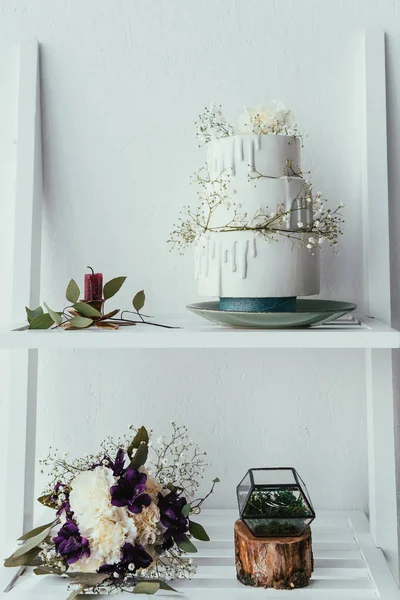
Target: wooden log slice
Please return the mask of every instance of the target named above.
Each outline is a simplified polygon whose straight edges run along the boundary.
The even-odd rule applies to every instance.
[[[280,589],[291,589],[307,586],[314,568],[312,545],[311,530],[309,526],[302,535],[298,537],[263,538],[255,537],[240,519],[235,522],[234,530],[235,534],[235,557],[237,576],[238,580],[244,585]]]

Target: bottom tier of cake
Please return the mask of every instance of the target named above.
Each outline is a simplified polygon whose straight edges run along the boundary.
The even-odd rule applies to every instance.
[[[278,235],[276,241],[267,239],[263,235],[248,231],[231,231],[233,232],[214,233],[200,239],[195,248],[195,276],[198,281],[198,290],[201,295],[224,298],[261,299],[287,299],[299,296],[311,296],[319,293],[319,249],[310,250],[287,235]]]

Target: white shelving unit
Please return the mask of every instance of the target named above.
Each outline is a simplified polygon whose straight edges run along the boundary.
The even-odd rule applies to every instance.
[[[310,586],[289,593],[301,599],[332,598],[340,600],[381,598],[385,600],[400,600],[398,584],[399,554],[398,547],[393,409],[392,350],[400,347],[400,333],[390,327],[390,281],[386,138],[385,51],[383,31],[372,31],[365,34],[365,114],[364,207],[365,304],[369,317],[362,316],[302,330],[283,330],[271,331],[219,328],[191,315],[157,316],[157,321],[181,327],[173,330],[139,326],[116,331],[15,331],[19,325],[0,329],[0,349],[12,349],[12,365],[9,416],[7,503],[7,545],[12,549],[15,539],[32,526],[36,425],[38,351],[77,348],[127,349],[142,348],[241,348],[318,348],[322,349],[355,348],[365,353],[366,363],[369,479],[369,521],[363,513],[351,513],[318,511],[313,530],[315,570]],[[14,323],[22,322],[22,307],[39,305],[39,287],[41,232],[41,148],[39,55],[37,42],[31,41],[21,45],[19,94],[15,248]],[[234,600],[279,596],[283,598],[290,592],[248,588],[238,583],[235,578],[233,545],[233,524],[237,512],[207,510],[202,517],[213,541],[201,545],[196,559],[198,574],[192,582],[178,582],[177,586],[183,597],[192,600],[226,598]],[[50,577],[35,577],[25,570],[4,596],[14,600],[47,598],[64,599],[66,595],[66,582]],[[1,569],[1,581],[4,588],[17,573],[11,569]],[[14,469],[15,463],[26,467]]]

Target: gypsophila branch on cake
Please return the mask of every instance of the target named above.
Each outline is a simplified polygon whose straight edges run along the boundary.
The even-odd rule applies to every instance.
[[[118,292],[126,280],[125,276],[115,278],[109,281],[103,286],[103,274],[94,272],[92,268],[88,267],[92,274],[85,274],[85,282],[84,299],[79,299],[81,292],[75,281],[71,278],[65,293],[68,304],[59,311],[54,311],[44,302],[44,306],[47,312],[40,306],[34,309],[25,307],[28,322],[28,326],[19,329],[51,329],[61,328],[68,330],[88,329],[92,327],[109,330],[115,330],[122,326],[131,326],[144,324],[167,328],[175,328],[170,326],[152,322],[141,311],[145,303],[145,292],[142,290],[136,293],[132,300],[132,306],[134,310],[105,309],[105,303]],[[134,315],[134,318],[125,318],[126,314]]]
[[[166,582],[174,579],[189,578],[195,574],[195,568],[186,553],[198,552],[192,538],[208,542],[208,536],[202,525],[192,520],[192,514],[199,514],[202,503],[213,491],[218,478],[214,479],[210,492],[205,498],[195,499],[195,493],[199,487],[206,466],[205,455],[188,436],[187,429],[172,422],[173,433],[169,439],[161,437],[154,446],[151,439],[152,432],[142,426],[131,434],[116,440],[110,437],[102,443],[99,452],[73,460],[50,449],[48,457],[41,461],[42,470],[49,470],[51,478],[48,487],[38,500],[41,504],[54,510],[55,514],[50,522],[22,536],[20,547],[4,562],[7,567],[32,566],[36,575],[52,574],[67,578],[72,588],[69,600],[81,593],[104,593],[123,592],[152,594],[160,590],[176,591]]]
[[[235,130],[226,120],[222,112],[222,106],[217,107],[213,102],[209,107],[205,107],[204,112],[199,115],[199,120],[195,122],[197,128],[196,135],[200,147],[214,139],[218,139],[229,136],[235,135]]]
[[[332,246],[337,245],[339,236],[342,235],[341,225],[344,221],[340,212],[342,205],[333,210],[326,206],[327,201],[320,192],[314,194],[311,183],[307,180],[289,208],[282,202],[272,209],[267,206],[261,207],[252,215],[240,211],[241,205],[232,200],[233,193],[230,189],[230,171],[225,169],[216,179],[212,180],[206,166],[194,176],[194,181],[199,187],[197,208],[193,209],[188,205],[181,211],[181,215],[170,236],[169,243],[181,253],[195,242],[200,241],[202,237],[212,232],[251,231],[258,233],[265,238],[272,241],[278,241],[280,235],[284,235],[310,250],[319,249],[325,240]],[[218,226],[210,226],[211,218],[216,209],[223,205],[229,215],[225,224]],[[288,161],[283,176],[290,178],[302,175],[300,169]],[[266,176],[250,168],[248,179],[256,185],[259,180]],[[300,221],[302,209],[311,209],[312,218],[309,224]]]

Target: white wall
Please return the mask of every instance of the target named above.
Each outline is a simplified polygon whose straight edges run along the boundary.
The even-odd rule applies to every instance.
[[[363,28],[381,25],[388,33],[391,200],[396,201],[399,121],[398,114],[400,45],[397,1],[349,0],[345,2],[322,0],[167,0],[138,1],[74,0],[0,0],[0,38],[10,46],[29,35],[41,41],[45,179],[43,298],[55,307],[62,302],[65,285],[71,276],[81,281],[87,263],[103,270],[107,277],[124,274],[130,277],[115,306],[127,306],[136,290],[145,288],[151,314],[182,311],[186,302],[197,300],[190,253],[183,258],[169,252],[165,241],[181,205],[194,197],[188,176],[204,161],[204,152],[197,149],[193,121],[210,99],[222,103],[231,119],[244,103],[252,104],[278,96],[294,110],[301,129],[309,132],[303,155],[316,186],[334,203],[346,202],[346,232],[338,252],[323,251],[323,297],[361,302],[361,241],[360,224],[362,105],[361,74]],[[128,423],[147,424],[160,432],[170,417],[189,425],[193,436],[207,448],[213,465],[209,477],[220,476],[222,482],[210,505],[234,506],[234,487],[248,466],[295,464],[307,482],[317,507],[365,508],[367,501],[364,368],[362,351],[283,351],[99,352],[43,353],[40,370],[38,455],[43,455],[50,444],[79,454],[92,449],[107,433],[118,434]],[[393,206],[393,239],[400,228],[400,211]],[[393,243],[394,258],[400,243]]]

